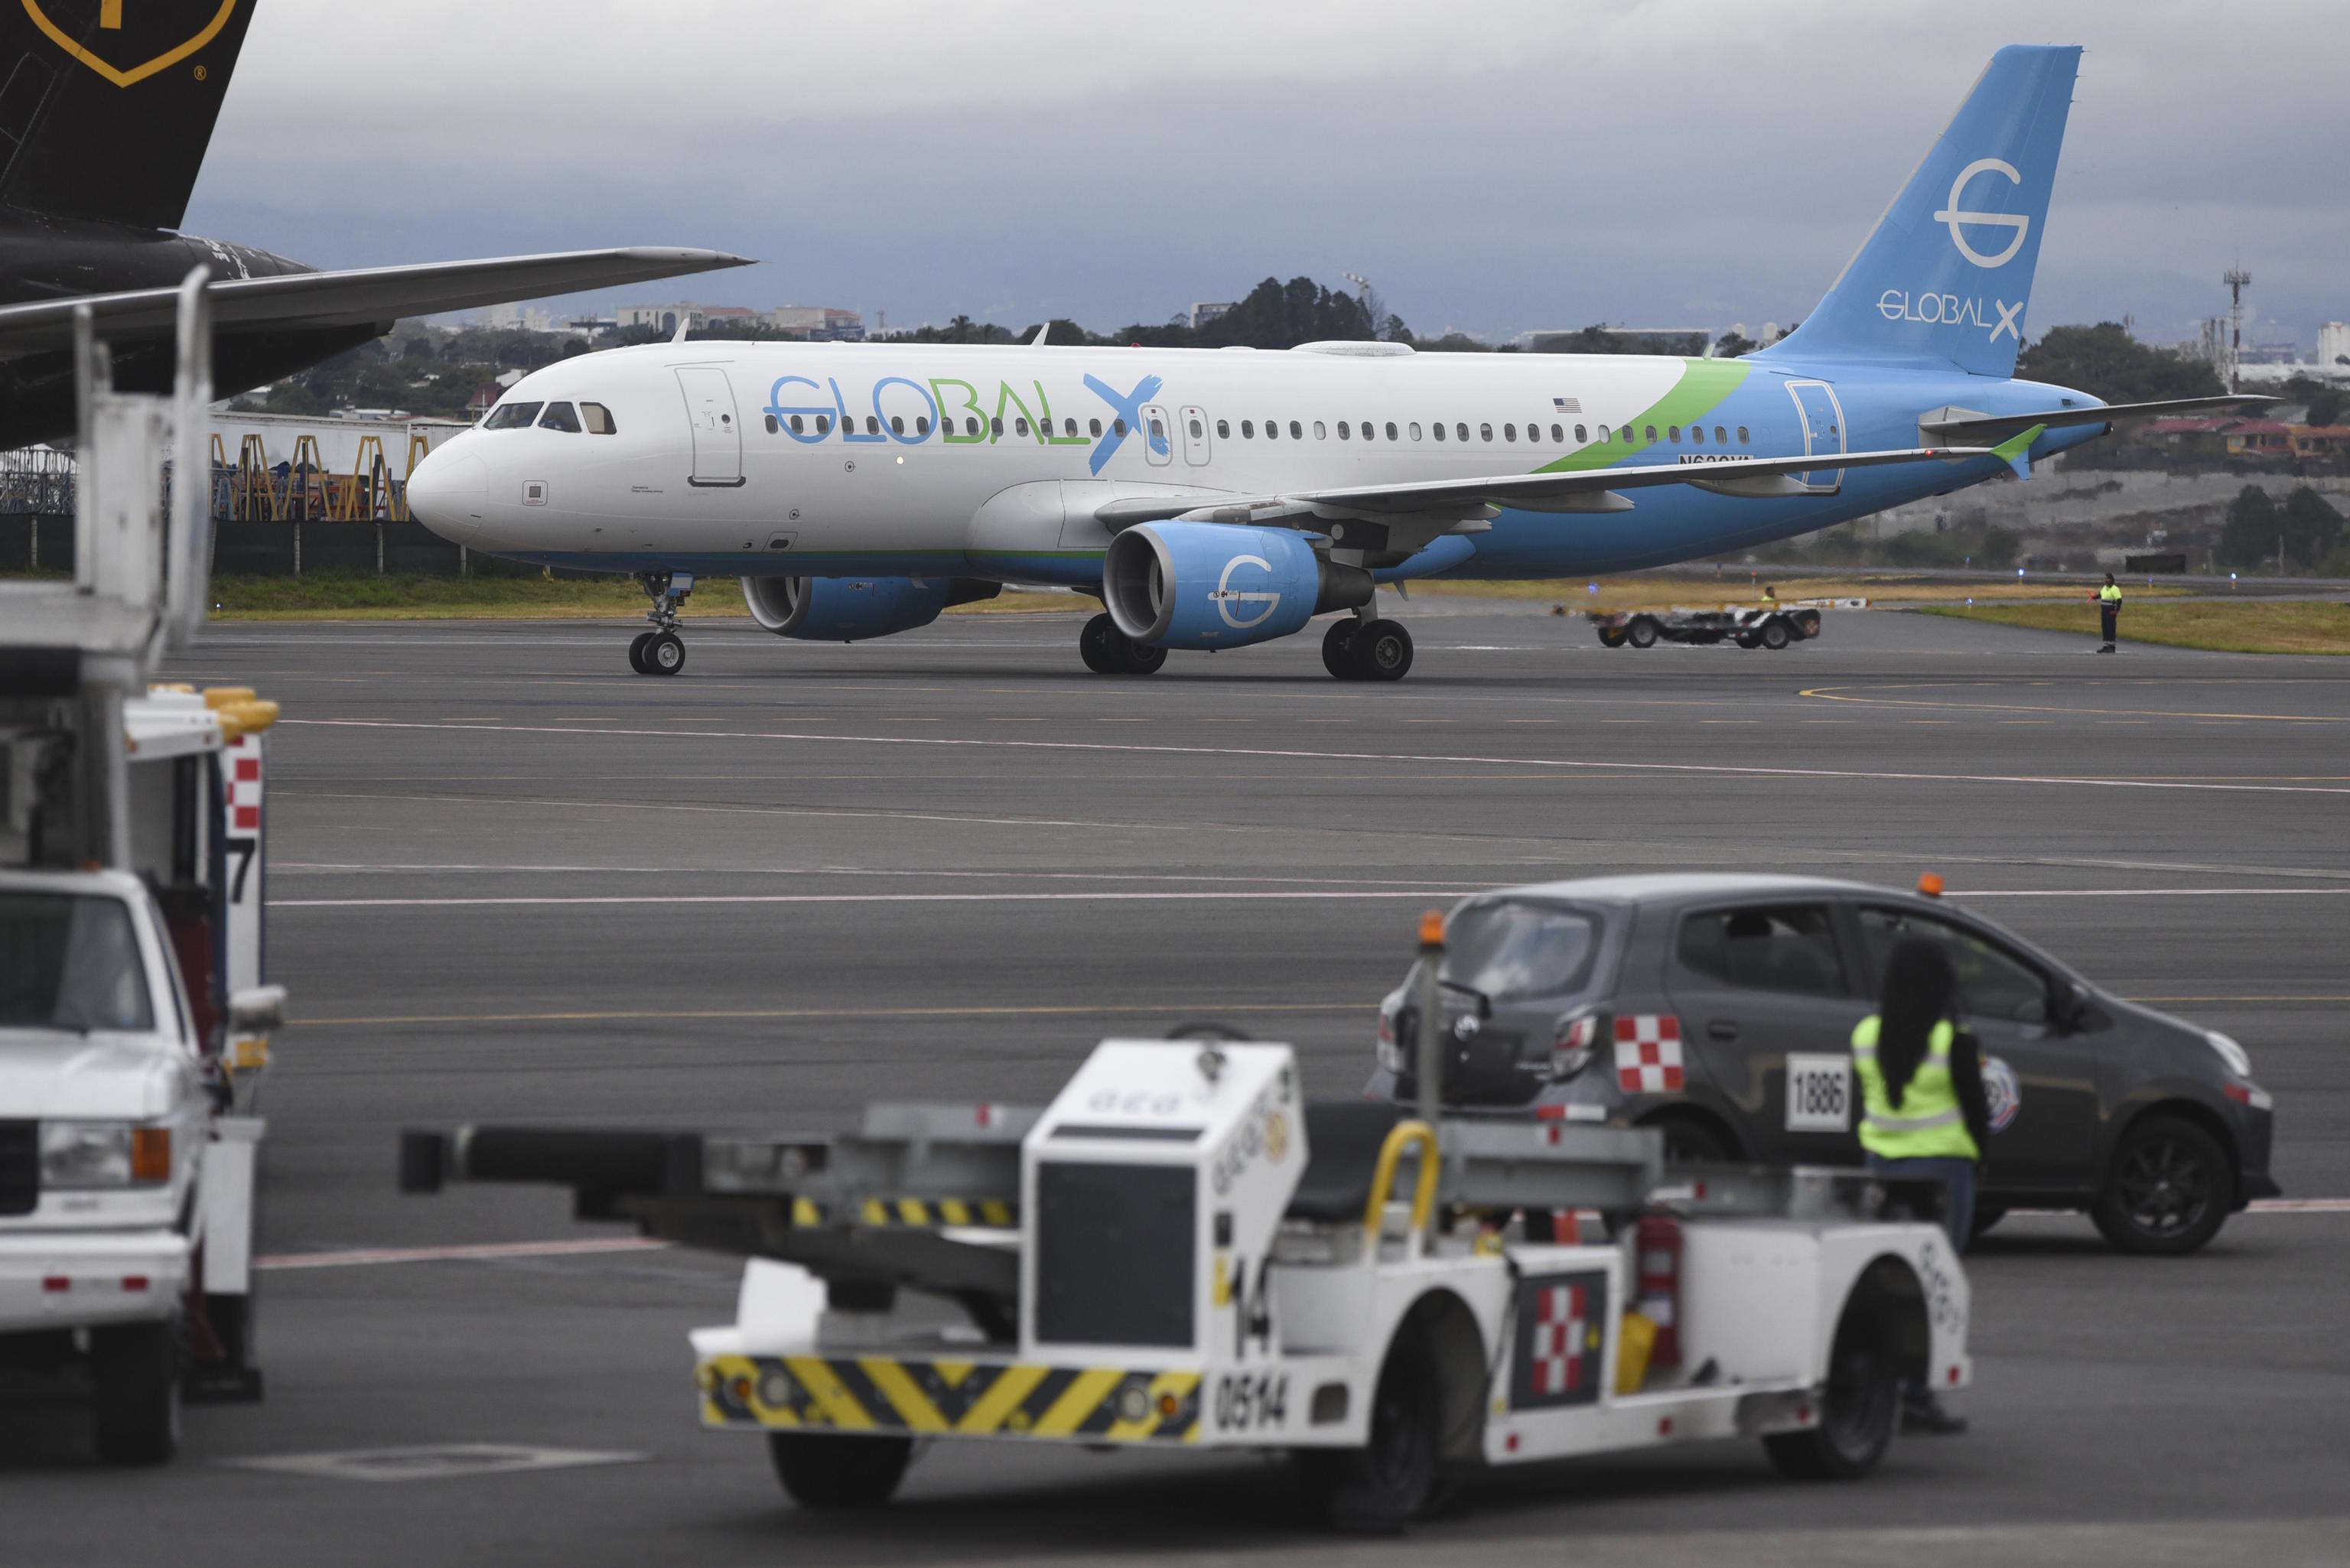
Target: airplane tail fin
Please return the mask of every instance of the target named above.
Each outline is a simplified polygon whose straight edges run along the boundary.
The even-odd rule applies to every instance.
[[[0,10],[0,204],[36,213],[176,229],[182,218],[257,0],[21,0]]]
[[[2004,378],[2012,375],[2081,51],[2077,47],[2011,46],[1998,50],[1954,116],[1815,310],[1766,356],[1790,359],[1829,358],[1953,364],[1970,373]]]

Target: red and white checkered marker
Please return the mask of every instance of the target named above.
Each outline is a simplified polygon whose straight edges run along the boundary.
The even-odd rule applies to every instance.
[[[259,834],[262,792],[262,763],[260,741],[257,735],[247,735],[224,747],[226,801],[229,831],[239,836]]]
[[[1620,1087],[1627,1094],[1681,1092],[1685,1083],[1680,1029],[1677,1016],[1639,1014],[1618,1016],[1615,1023],[1616,1065]]]
[[[1561,1396],[1578,1389],[1586,1330],[1585,1289],[1579,1285],[1555,1285],[1540,1290],[1536,1301],[1536,1316],[1529,1364],[1534,1393],[1544,1396]]]

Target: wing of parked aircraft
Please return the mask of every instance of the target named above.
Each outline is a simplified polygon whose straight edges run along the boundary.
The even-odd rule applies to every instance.
[[[610,287],[747,265],[750,259],[712,250],[672,247],[626,247],[608,249],[223,279],[210,285],[213,322],[223,331],[262,328],[278,330],[376,325],[387,331],[397,319],[537,297]],[[68,345],[76,306],[89,306],[101,337],[169,332],[173,326],[176,288],[151,288],[0,306],[0,359]]]
[[[2255,394],[2235,394],[2069,408],[2017,414],[1985,415],[1955,409],[1943,411],[1944,417],[1920,420],[1920,433],[1962,439],[1997,440],[2035,424],[2054,428],[2115,422],[2126,420],[2187,416],[2240,408],[2255,409],[2281,401],[2277,397]]]
[[[1622,490],[1685,483],[1723,494],[1764,498],[1820,493],[1793,476],[1806,472],[1931,462],[1953,462],[2000,454],[1986,447],[1939,447],[1778,458],[1737,459],[1332,488],[1253,496],[1207,493],[1125,498],[1104,503],[1094,515],[1108,528],[1174,519],[1276,525],[1299,519],[1449,513],[1466,515],[1486,506],[1562,512],[1627,511],[1633,504]]]

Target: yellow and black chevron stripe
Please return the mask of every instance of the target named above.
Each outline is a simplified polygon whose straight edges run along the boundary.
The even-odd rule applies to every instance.
[[[881,1357],[759,1356],[721,1355],[697,1366],[705,1424],[941,1436],[1007,1437],[1107,1442],[1197,1442],[1200,1373],[1105,1367],[1085,1368]]]
[[[998,1199],[868,1199],[854,1209],[832,1209],[805,1198],[795,1198],[792,1210],[794,1226],[807,1228],[837,1223],[853,1223],[869,1227],[933,1228],[944,1226],[1010,1229],[1016,1225],[1016,1206]]]

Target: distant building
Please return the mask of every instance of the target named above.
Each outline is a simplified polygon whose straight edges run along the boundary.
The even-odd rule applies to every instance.
[[[1610,345],[1607,351],[1617,353],[1702,356],[1715,338],[1714,328],[1700,327],[1603,327],[1598,329]],[[1586,328],[1567,329],[1538,329],[1519,333],[1516,341],[1522,351],[1539,353],[1576,352]]]
[[[2317,362],[2320,367],[2335,371],[2350,369],[2350,322],[2328,322],[2320,327],[2318,335]]]
[[[1190,306],[1189,323],[1191,329],[1196,330],[1207,323],[1227,315],[1235,308],[1238,302],[1194,302]]]
[[[681,320],[689,324],[689,331],[706,327],[708,319],[705,307],[690,303],[681,302],[673,304],[622,306],[618,311],[617,321],[620,329],[649,328],[666,334],[674,334]]]
[[[768,312],[765,318],[768,324],[785,336],[815,341],[859,341],[866,337],[860,313],[837,307],[785,306]]]

